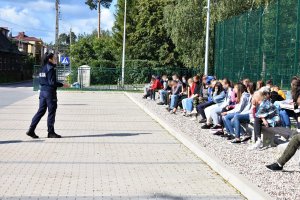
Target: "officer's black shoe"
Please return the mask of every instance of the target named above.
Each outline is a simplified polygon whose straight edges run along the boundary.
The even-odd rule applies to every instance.
[[[29,129],[26,133],[26,135],[27,135],[34,139],[38,139],[39,137],[35,134],[34,130]]]
[[[52,133],[48,133],[48,138],[62,138],[62,136],[55,133],[56,132],[50,132]]]

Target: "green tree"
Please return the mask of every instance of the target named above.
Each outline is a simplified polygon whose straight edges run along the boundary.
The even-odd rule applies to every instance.
[[[117,2],[116,9],[115,22],[113,27],[112,30],[113,36],[112,34],[114,46],[119,60],[121,59],[123,42],[124,21],[124,13],[125,7],[124,9],[125,1],[123,0],[118,0]],[[134,45],[128,36],[132,33],[136,31],[136,23],[137,25],[136,17],[138,14],[137,5],[138,1],[132,0],[127,0],[127,6],[126,27],[126,56],[128,59],[132,59],[133,54],[131,50]]]
[[[98,38],[100,38],[101,30],[101,24],[100,26],[101,20],[101,6],[103,6],[105,8],[109,8],[112,2],[112,0],[86,0],[85,4],[87,4],[91,10],[97,10],[98,8]]]
[[[146,0],[140,0],[137,5],[138,13],[136,17],[136,30],[128,35],[129,40],[132,44],[131,51],[132,49],[132,58],[135,59],[150,60],[159,61],[163,65],[178,65],[177,59],[178,55],[175,50],[175,46],[173,42],[167,32],[164,25],[164,7],[172,1],[160,0],[154,0],[150,1]]]
[[[179,0],[177,1],[173,1],[173,3],[168,5],[164,8],[164,25],[167,31],[170,35],[173,42],[175,43],[177,51],[179,52],[180,58],[182,62],[185,66],[198,66],[203,65],[204,61],[205,24],[205,20],[203,16],[203,11],[204,5],[203,1],[187,0]]]

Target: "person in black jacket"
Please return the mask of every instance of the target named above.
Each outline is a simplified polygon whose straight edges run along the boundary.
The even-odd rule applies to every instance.
[[[33,118],[29,129],[26,134],[34,139],[39,138],[35,133],[35,130],[39,122],[46,112],[48,107],[48,117],[47,121],[48,131],[48,138],[61,138],[61,136],[55,133],[54,127],[56,111],[57,107],[57,93],[56,91],[58,87],[63,87],[63,83],[57,82],[56,73],[56,64],[55,57],[53,53],[46,53],[44,57],[41,69],[39,75],[40,88],[39,103],[39,108],[37,112]]]

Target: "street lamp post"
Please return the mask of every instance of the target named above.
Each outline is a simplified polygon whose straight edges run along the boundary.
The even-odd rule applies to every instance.
[[[208,67],[209,51],[209,37],[210,21],[210,0],[207,0],[207,18],[206,33],[206,42],[205,57],[205,75],[208,75]]]
[[[127,0],[125,0],[124,17],[124,25],[123,40],[123,45],[122,60],[122,86],[124,89],[125,70],[125,55],[126,39],[126,17],[127,13],[126,15],[127,9]]]

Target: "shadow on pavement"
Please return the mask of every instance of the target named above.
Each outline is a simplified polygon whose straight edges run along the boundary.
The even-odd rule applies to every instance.
[[[0,84],[0,87],[11,88],[26,87],[33,87],[33,81],[31,80],[22,82],[16,83],[14,83]]]
[[[88,135],[84,135],[68,136],[63,136],[63,138],[85,138],[102,137],[125,137],[136,136],[140,135],[153,134],[151,133],[111,133],[107,134],[102,134]]]
[[[15,140],[9,140],[5,141],[0,141],[0,145],[3,144],[9,144],[24,143],[33,143],[44,142],[44,140],[33,140],[29,141]]]

